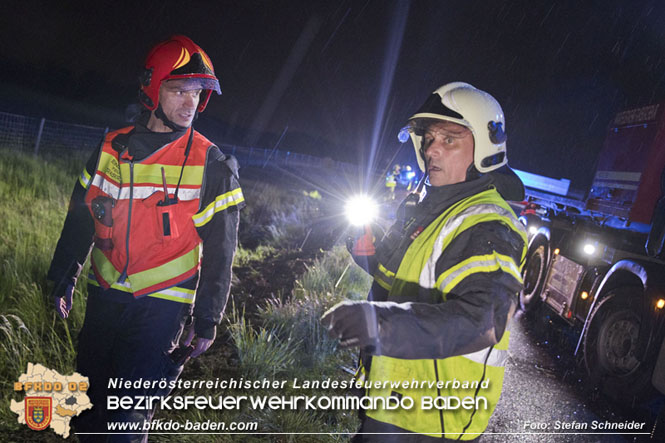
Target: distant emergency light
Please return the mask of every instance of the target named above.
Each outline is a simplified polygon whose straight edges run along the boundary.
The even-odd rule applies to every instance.
[[[410,136],[409,131],[409,126],[405,126],[399,131],[398,136],[398,140],[402,143],[406,143],[409,139]]]
[[[348,220],[353,226],[364,226],[374,221],[378,215],[378,205],[370,196],[364,195],[358,195],[350,198],[345,205],[345,213]]]

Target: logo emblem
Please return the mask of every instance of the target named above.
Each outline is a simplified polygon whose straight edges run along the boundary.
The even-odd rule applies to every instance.
[[[52,397],[25,397],[25,417],[26,423],[31,429],[39,431],[46,429],[50,424],[52,416]]]

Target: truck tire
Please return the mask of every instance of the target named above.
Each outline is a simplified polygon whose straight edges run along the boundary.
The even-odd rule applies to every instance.
[[[536,240],[529,249],[523,271],[523,276],[524,286],[519,297],[521,309],[526,312],[531,312],[540,304],[541,300],[540,295],[543,288],[547,266],[547,245],[546,241],[540,240]]]
[[[618,401],[644,400],[653,390],[651,383],[651,375],[655,363],[654,357],[649,355],[643,360],[637,355],[639,331],[641,324],[641,317],[638,310],[642,303],[636,303],[642,296],[642,287],[625,287],[612,290],[595,306],[589,318],[589,323],[583,339],[584,362],[588,373],[606,395]]]

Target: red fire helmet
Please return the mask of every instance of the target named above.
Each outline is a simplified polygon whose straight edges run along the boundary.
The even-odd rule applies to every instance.
[[[206,106],[213,90],[221,94],[219,83],[214,73],[212,62],[206,53],[188,37],[180,35],[175,35],[167,40],[156,45],[149,53],[145,62],[145,68],[142,76],[139,97],[141,103],[150,110],[155,110],[159,103],[159,92],[162,81],[176,79],[195,79],[200,80],[201,87],[204,91],[201,95],[197,111],[202,112]]]

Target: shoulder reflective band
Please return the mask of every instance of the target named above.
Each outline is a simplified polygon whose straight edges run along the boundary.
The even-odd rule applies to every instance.
[[[467,277],[473,274],[483,272],[488,273],[500,270],[509,274],[522,284],[522,278],[520,274],[519,269],[511,257],[495,252],[492,254],[471,257],[446,270],[437,280],[436,285],[444,294],[451,292],[456,285]]]
[[[423,268],[420,276],[419,283],[423,288],[432,288],[435,284],[435,271],[436,263],[445,249],[453,239],[452,233],[459,231],[458,233],[481,222],[492,221],[499,221],[509,226],[521,236],[526,244],[526,233],[525,226],[515,218],[510,211],[496,204],[477,204],[469,207],[447,221],[439,233],[435,241],[432,254]]]
[[[241,188],[237,188],[224,194],[220,195],[202,211],[194,215],[192,218],[196,227],[201,227],[210,221],[215,213],[222,211],[231,206],[235,206],[244,201],[244,197]]]
[[[374,276],[375,281],[382,287],[390,292],[395,277],[395,273],[390,271],[386,268],[380,263],[379,264],[377,270]]]
[[[90,182],[91,177],[89,173],[88,173],[86,169],[85,168],[79,178],[79,182],[83,187],[84,189],[88,189]]]

